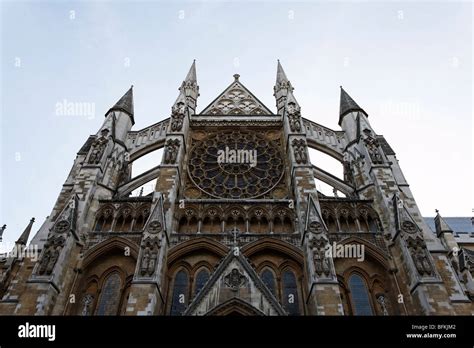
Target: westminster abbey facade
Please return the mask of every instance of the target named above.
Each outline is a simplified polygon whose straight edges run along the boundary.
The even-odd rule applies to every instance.
[[[30,240],[33,218],[15,245],[22,250],[36,248],[39,257],[5,256],[0,258],[0,315],[7,315],[310,315],[474,315],[474,238],[459,238],[446,221],[438,214],[435,219],[435,230],[431,229],[422,217],[394,151],[385,138],[372,128],[367,113],[341,88],[339,130],[331,129],[305,118],[290,81],[278,61],[275,91],[276,109],[272,111],[250,92],[235,74],[230,85],[209,105],[197,113],[199,90],[194,62],[182,85],[169,117],[140,130],[131,130],[134,123],[133,91],[132,87],[105,115],[105,120],[96,134],[89,136],[80,149],[49,217]],[[321,169],[309,159],[309,147],[337,159],[345,170],[342,179]],[[162,161],[151,169],[135,177],[130,174],[134,161],[158,149],[163,149]],[[151,180],[156,180],[155,191],[146,195],[130,195]],[[335,194],[329,196],[317,191],[316,179],[333,187]]]

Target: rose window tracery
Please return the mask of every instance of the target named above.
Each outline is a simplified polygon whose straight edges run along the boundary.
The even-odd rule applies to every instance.
[[[258,197],[272,190],[280,181],[284,173],[284,157],[280,150],[280,139],[273,137],[269,139],[261,132],[229,130],[210,134],[204,139],[195,141],[191,149],[188,165],[188,170],[191,181],[204,192],[216,198],[226,198],[237,199]]]

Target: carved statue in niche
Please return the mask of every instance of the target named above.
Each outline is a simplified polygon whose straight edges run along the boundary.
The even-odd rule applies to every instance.
[[[101,133],[101,137],[100,137],[94,141],[91,147],[88,162],[90,164],[98,164],[100,161],[103,155],[108,141],[107,137],[108,131],[109,133],[108,129],[103,129]]]
[[[294,102],[290,102],[288,105],[287,110],[290,127],[291,132],[301,132],[300,113],[299,109]]]
[[[143,276],[152,276],[155,272],[156,265],[158,257],[158,253],[161,246],[161,242],[160,238],[148,238],[144,243],[144,247],[142,256],[140,264],[140,274]]]
[[[129,163],[124,161],[121,166],[119,170],[118,181],[119,184],[121,184],[125,182],[129,179],[130,175],[130,169],[128,164]]]
[[[48,249],[46,249],[41,260],[38,270],[38,273],[41,275],[45,273],[46,272],[46,268],[49,263],[51,256],[51,251]]]
[[[367,136],[364,140],[370,158],[374,164],[380,164],[384,162],[383,157],[379,149],[379,141],[371,136],[371,131],[366,129],[364,132]]]
[[[327,244],[328,246],[328,241],[326,237],[320,234],[324,230],[321,224],[317,222],[312,222],[310,225],[310,232],[315,233],[319,233],[318,236],[311,235],[310,245],[313,255],[313,261],[315,272],[318,276],[331,276],[331,266],[329,258],[326,254]],[[311,229],[311,225],[313,226]]]
[[[81,312],[80,312],[82,316],[86,316],[91,315],[91,308],[90,308],[94,300],[94,296],[91,294],[87,294],[83,297],[82,302],[82,307]]]
[[[171,123],[171,130],[174,131],[179,131],[182,129],[184,117],[185,117],[185,105],[183,102],[179,102],[172,108]]]
[[[306,146],[305,141],[302,139],[294,139],[292,143],[295,160],[298,164],[305,164],[307,163],[307,159]]]
[[[355,186],[355,182],[353,172],[351,166],[350,159],[350,155],[347,153],[344,154],[343,163],[343,169],[344,181],[354,186]]]
[[[45,245],[45,251],[40,261],[38,270],[38,274],[43,275],[49,275],[51,274],[58,259],[63,246],[65,241],[64,237],[54,238],[49,240]]]
[[[151,275],[154,273],[156,265],[156,263],[158,255],[157,248],[155,248],[152,253],[150,259],[148,266],[147,272],[150,276]]]
[[[141,261],[140,271],[141,275],[145,275],[148,273],[148,269],[150,260],[150,249],[148,246],[144,249],[143,254]]]
[[[165,158],[164,157],[165,164],[174,164],[176,163],[180,142],[178,139],[171,139],[167,141],[166,145]]]
[[[414,261],[416,269],[420,275],[425,275],[423,274],[431,275],[433,270],[425,251],[423,248],[419,246],[413,249],[412,250],[412,257]]]
[[[325,254],[325,249],[315,249],[313,254],[313,258],[315,269],[316,274],[319,276],[325,275],[328,276],[330,275],[330,264],[328,259]]]
[[[379,303],[381,311],[384,316],[388,316],[389,314],[387,308],[387,302],[385,296],[382,294],[380,294],[376,296],[377,300],[378,304]]]

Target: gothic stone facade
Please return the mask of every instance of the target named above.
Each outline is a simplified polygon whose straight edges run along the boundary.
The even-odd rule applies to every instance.
[[[370,125],[367,114],[342,88],[339,120],[340,130],[333,130],[304,118],[293,93],[294,89],[279,62],[274,93],[277,113],[264,106],[235,76],[232,82],[203,112],[195,113],[199,91],[194,62],[167,119],[140,130],[132,130],[134,119],[132,87],[107,113],[98,133],[89,137],[79,152],[50,215],[29,243],[41,251],[38,260],[20,256],[0,258],[0,315],[383,315],[474,315],[474,242],[458,243],[451,229],[439,214],[436,218],[436,234],[431,231],[422,217],[392,148]],[[310,163],[308,148],[319,150],[340,161],[344,169],[344,179],[340,179]],[[160,148],[165,149],[161,164],[133,178],[130,173],[134,160]],[[157,184],[153,193],[133,197],[129,194],[154,178]],[[329,197],[317,192],[315,178],[334,187],[336,195]],[[17,247],[26,249],[33,219],[17,242]],[[363,250],[363,259],[349,255],[355,246]],[[334,245],[345,248],[342,255],[328,253]]]

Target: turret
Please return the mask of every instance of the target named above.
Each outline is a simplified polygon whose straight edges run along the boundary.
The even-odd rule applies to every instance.
[[[117,101],[115,105],[110,108],[105,115],[106,118],[102,126],[99,130],[97,134],[99,136],[103,135],[104,128],[108,130],[108,134],[120,141],[125,142],[127,134],[131,129],[135,122],[134,119],[133,87],[133,84],[128,91]]]

